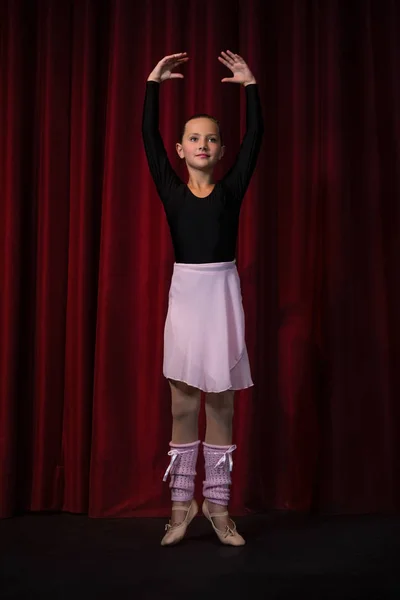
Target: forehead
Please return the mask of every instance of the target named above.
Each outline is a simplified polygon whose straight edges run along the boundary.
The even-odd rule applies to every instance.
[[[193,133],[208,134],[212,133],[217,134],[219,133],[218,126],[215,122],[208,118],[200,117],[202,118],[191,119],[186,125],[186,133]]]

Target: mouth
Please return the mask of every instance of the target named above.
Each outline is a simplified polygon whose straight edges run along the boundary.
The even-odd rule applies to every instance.
[[[200,155],[196,155],[196,157],[205,158],[209,158],[210,156],[206,154],[198,154]]]

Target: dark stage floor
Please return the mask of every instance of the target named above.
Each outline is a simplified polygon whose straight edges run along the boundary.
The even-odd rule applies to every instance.
[[[346,599],[400,600],[400,516],[337,516],[322,517],[275,513],[237,519],[238,528],[248,540],[244,548],[232,548],[221,546],[204,517],[195,519],[184,542],[172,549],[159,546],[165,519],[95,519],[67,514],[47,515],[28,515],[0,521],[0,599],[116,599],[217,599],[244,598],[341,600]]]

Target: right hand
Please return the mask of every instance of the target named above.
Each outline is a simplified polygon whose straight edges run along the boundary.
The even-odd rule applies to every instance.
[[[148,81],[156,81],[160,83],[168,79],[179,78],[184,78],[183,74],[179,73],[172,73],[172,70],[176,68],[190,59],[185,51],[184,53],[180,53],[166,56],[161,60],[159,62],[148,77]]]

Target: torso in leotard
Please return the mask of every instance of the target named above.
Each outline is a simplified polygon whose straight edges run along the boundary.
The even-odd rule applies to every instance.
[[[254,170],[261,143],[263,132],[263,123],[257,83],[246,86],[247,114],[246,132],[234,165],[226,175],[218,182],[208,196],[200,198],[193,194],[188,187],[178,176],[170,164],[159,130],[159,83],[150,81],[146,85],[146,92],[143,115],[142,132],[146,154],[151,174],[164,207],[172,238],[176,262],[194,264],[234,261],[235,259],[240,210],[244,196]]]

